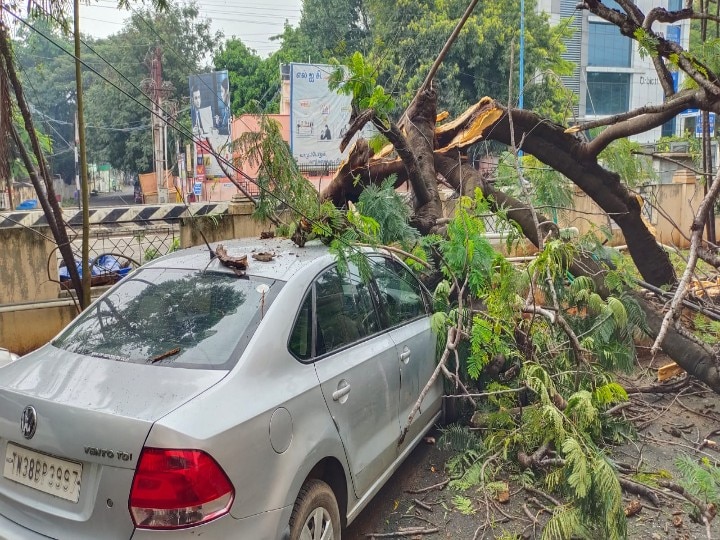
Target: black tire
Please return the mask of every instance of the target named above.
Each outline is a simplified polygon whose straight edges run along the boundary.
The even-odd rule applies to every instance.
[[[303,529],[307,527],[312,539],[341,540],[341,525],[339,509],[333,490],[325,482],[315,479],[311,479],[304,484],[296,500],[290,519],[290,540],[300,540]],[[321,534],[329,529],[333,532],[330,536],[325,537]],[[322,531],[316,531],[319,527]]]

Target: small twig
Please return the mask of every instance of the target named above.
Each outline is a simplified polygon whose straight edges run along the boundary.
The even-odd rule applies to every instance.
[[[538,489],[531,486],[522,486],[525,490],[538,496],[542,496],[543,497],[552,503],[556,506],[562,506],[562,504],[556,499],[550,495]]]
[[[687,411],[699,416],[718,422],[720,421],[719,417],[704,413],[693,409],[685,405],[678,397],[677,401],[678,405]]]
[[[366,533],[365,536],[369,538],[387,538],[404,537],[420,535],[427,535],[434,534],[439,532],[439,528],[410,527],[412,528],[400,529],[397,531],[386,533]]]
[[[606,413],[604,414],[611,415],[624,409],[631,406],[632,402],[629,401],[627,402],[620,403],[604,412]]]
[[[651,442],[662,444],[666,444],[674,446],[678,446],[692,450],[709,458],[714,462],[718,461],[716,457],[706,452],[700,450],[696,450],[693,446],[686,444],[674,441],[657,439],[657,438],[647,435],[643,434],[639,434],[639,436]]]
[[[406,493],[413,494],[419,494],[428,492],[437,489],[441,490],[450,482],[449,478],[441,482],[433,485],[415,490],[406,490]]]
[[[690,384],[690,377],[686,377],[681,380],[670,384],[656,384],[638,387],[626,387],[625,389],[627,394],[648,393],[674,393]]]
[[[710,527],[710,523],[715,517],[717,513],[717,507],[713,504],[706,504],[684,488],[677,484],[663,480],[659,480],[658,484],[682,496],[698,509],[701,518],[706,527],[707,539],[712,540],[712,537]]]
[[[400,519],[412,519],[419,520],[428,524],[435,527],[435,523],[432,522],[416,512],[412,514],[405,514],[400,516]]]
[[[642,496],[646,498],[656,507],[660,507],[660,501],[656,493],[651,487],[641,484],[635,482],[619,475],[619,482],[622,488],[626,491],[633,494]]]
[[[554,511],[541,503],[536,497],[529,497],[528,501],[533,503],[534,504],[541,510],[546,512],[552,516]]]
[[[534,524],[539,524],[538,520],[532,513],[529,509],[527,505],[528,504],[523,504],[522,507],[524,512],[531,520]]]
[[[413,501],[417,506],[429,512],[433,512],[433,510],[430,506],[416,498],[413,499]]]

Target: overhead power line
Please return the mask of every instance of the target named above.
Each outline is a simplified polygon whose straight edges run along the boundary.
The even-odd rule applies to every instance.
[[[152,108],[138,99],[96,70],[81,59],[76,57],[73,52],[67,50],[50,37],[22,17],[13,12],[6,6],[1,6],[7,13],[71,57],[75,59],[101,79],[147,111],[163,120],[173,129],[184,135],[197,144],[203,142],[175,120],[168,121],[173,118],[169,115],[165,118],[161,115],[168,115],[167,111],[159,109],[160,114],[156,113]],[[275,192],[262,186],[254,179],[238,168],[230,161],[213,151],[212,154],[216,159],[254,185],[267,196],[281,203],[285,206],[323,230],[327,229],[327,225],[308,217],[287,199],[283,199]],[[116,69],[113,65],[106,61],[109,67],[115,71],[118,75],[126,81],[142,95],[150,101],[152,99],[147,95],[123,74]],[[99,57],[104,60],[102,56],[85,43],[85,45]]]

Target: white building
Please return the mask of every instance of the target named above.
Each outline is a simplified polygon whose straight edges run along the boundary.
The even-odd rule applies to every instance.
[[[565,85],[576,93],[578,100],[577,115],[580,122],[625,112],[645,105],[662,103],[664,95],[650,57],[641,58],[638,42],[622,35],[616,26],[584,10],[576,9],[578,0],[538,0],[538,9],[549,14],[552,24],[569,24],[575,31],[572,37],[565,42],[567,50],[563,56],[576,66],[573,75],[563,79]],[[687,50],[689,43],[690,21],[683,21],[673,25],[655,23],[653,28],[669,39],[678,43]],[[638,143],[655,142],[662,136],[679,135],[684,127],[679,124],[682,119],[674,119],[662,126],[633,137]],[[654,7],[664,7],[669,10],[682,9],[682,0],[636,0],[635,4],[646,13]],[[623,9],[613,0],[602,0],[604,4],[623,13]],[[674,84],[678,86],[678,74],[673,72]]]

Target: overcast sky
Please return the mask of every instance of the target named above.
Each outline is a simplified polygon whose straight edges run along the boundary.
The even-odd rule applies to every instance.
[[[293,26],[297,26],[301,13],[302,0],[202,0],[197,3],[202,17],[211,19],[213,30],[221,30],[227,39],[233,36],[239,37],[249,48],[255,49],[261,57],[266,57],[279,47],[278,41],[270,41],[270,37],[281,33],[286,20]],[[131,12],[117,10],[117,0],[97,0],[88,5],[81,2],[81,32],[97,37],[105,37],[121,30],[123,23]]]

